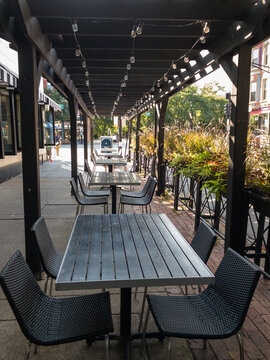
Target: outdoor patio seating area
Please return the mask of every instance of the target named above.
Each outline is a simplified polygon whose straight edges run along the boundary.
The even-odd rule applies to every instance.
[[[76,206],[76,200],[70,194],[69,179],[64,161],[57,160],[41,165],[41,180],[42,212],[55,247],[59,252],[64,253],[75,220]],[[242,333],[245,355],[245,359],[268,359],[270,355],[270,310],[269,306],[270,294],[270,281],[261,277],[251,303]],[[1,269],[9,257],[18,249],[24,253],[22,192],[22,177],[16,177],[0,185],[0,199],[2,204],[8,196],[10,200],[5,209],[1,208],[0,221],[0,230],[6,241],[2,245],[0,261]],[[225,340],[209,340],[205,350],[202,340],[194,340],[172,339],[172,348],[171,359],[181,358],[186,360],[197,359],[216,359],[220,360],[239,359],[239,348],[235,337],[231,337]],[[0,334],[1,358],[12,360],[23,358],[27,341],[20,330],[18,325],[1,289],[1,303]],[[105,355],[104,341],[97,341],[88,346],[84,340],[73,343],[47,347],[39,346],[36,356],[31,349],[30,359],[72,359],[76,358],[85,359],[89,358],[98,359],[103,359]],[[191,243],[194,233],[194,215],[185,208],[181,208],[177,211],[173,210],[173,202],[170,198],[164,199],[154,196],[151,206],[153,213],[165,213],[183,236]],[[140,355],[140,340],[132,340],[131,345],[132,359],[166,359],[167,340],[147,339],[147,346],[142,355]],[[144,288],[139,286],[136,299],[132,293],[131,326],[132,332],[136,332],[138,327]],[[110,289],[105,289],[110,291],[113,321],[115,332],[119,332],[120,320],[120,290],[116,288]],[[222,240],[218,238],[207,264],[214,274],[224,254],[224,245]],[[149,287],[147,291],[151,294],[174,296],[185,294],[185,286],[160,286],[158,287]],[[52,297],[63,297],[88,295],[99,291],[93,289],[81,290],[56,291],[53,285]],[[110,359],[122,359],[122,348],[118,341],[112,340],[110,344]],[[103,214],[103,205],[85,209],[86,214]],[[125,213],[141,214],[141,208],[125,206]],[[148,331],[158,331],[151,317],[148,327]],[[188,286],[188,295],[198,292],[198,286]],[[40,287],[44,288],[45,275],[43,280],[39,282]],[[141,188],[147,179],[141,176],[142,183]],[[51,177],[53,173],[60,177]],[[139,190],[138,186],[135,190]]]

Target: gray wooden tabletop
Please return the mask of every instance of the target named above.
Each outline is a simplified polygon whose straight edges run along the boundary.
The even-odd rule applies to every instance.
[[[179,232],[165,214],[116,214],[112,215],[79,215],[76,220],[63,260],[56,282],[56,290],[112,288],[118,287],[123,288],[142,286],[153,286],[199,284],[208,284],[214,282],[214,276],[204,263]]]
[[[93,172],[93,173],[88,183],[90,185],[98,185],[96,184],[105,185],[140,185],[141,183],[140,181],[134,173],[126,172]]]
[[[108,159],[96,159],[96,165],[105,165],[103,166],[110,165],[119,166],[123,166],[127,165],[127,161],[126,161],[123,159],[116,159],[114,158],[110,159],[106,158]]]
[[[98,152],[98,156],[103,157],[118,158],[122,156],[120,154],[115,152],[116,153],[112,152],[102,152],[98,151],[97,154]]]

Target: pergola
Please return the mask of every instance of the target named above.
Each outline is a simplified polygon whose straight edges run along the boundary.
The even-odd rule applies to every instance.
[[[42,1],[34,0],[0,0],[0,32],[2,37],[10,41],[18,51],[19,61],[19,82],[21,106],[24,202],[25,218],[26,259],[34,272],[39,266],[35,260],[35,250],[32,245],[30,229],[35,220],[40,216],[40,192],[39,185],[37,92],[41,74],[45,77],[68,99],[71,123],[71,149],[72,177],[77,178],[76,117],[78,106],[84,115],[84,129],[87,136],[89,118],[92,141],[94,116],[125,116],[131,121],[137,117],[137,132],[140,127],[140,114],[155,106],[156,111],[158,170],[158,195],[164,191],[165,169],[163,160],[164,122],[168,98],[216,69],[221,65],[233,82],[231,120],[230,153],[226,229],[226,247],[230,246],[241,253],[245,242],[241,226],[245,167],[245,154],[248,123],[248,113],[251,47],[270,35],[270,0],[177,0],[132,0],[128,1],[94,0],[53,0]],[[89,156],[85,145],[85,159]],[[139,145],[139,139],[137,135],[137,150]]]

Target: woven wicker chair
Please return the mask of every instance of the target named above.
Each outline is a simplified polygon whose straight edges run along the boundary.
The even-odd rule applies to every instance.
[[[49,278],[50,280],[50,289],[49,293],[51,296],[53,279],[56,279],[63,259],[63,254],[59,253],[55,248],[51,239],[47,226],[43,217],[40,217],[34,224],[31,229],[34,236],[33,237],[35,240],[40,257],[42,267],[47,276],[44,287],[44,291],[46,294]]]
[[[217,238],[213,230],[205,223],[201,222],[193,238],[191,243],[191,247],[195,250],[204,263],[207,263]],[[141,331],[143,316],[145,306],[147,287],[145,287],[140,316],[139,325],[138,331]],[[136,288],[134,296],[136,299],[137,292],[137,288]],[[187,286],[185,286],[185,292],[187,295]],[[201,292],[201,288],[198,284],[199,292]]]
[[[76,216],[83,213],[84,207],[85,206],[104,205],[104,213],[108,212],[108,201],[107,197],[100,197],[84,198],[79,195],[79,193],[77,185],[74,179],[72,178],[70,181],[70,183],[78,205],[77,204]]]
[[[46,346],[72,342],[85,339],[91,339],[97,336],[105,335],[106,341],[106,356],[108,359],[108,333],[113,332],[113,327],[110,302],[110,296],[108,292],[91,295],[63,298],[53,298],[45,294],[38,285],[30,269],[26,263],[20,251],[16,251],[5,266],[0,275],[0,283],[23,333],[29,341],[26,353],[26,359],[28,359],[30,354],[31,344],[42,345]]]
[[[121,195],[120,197],[120,201],[119,205],[121,213],[125,212],[124,211],[124,205],[141,206],[146,208],[146,214],[148,211],[148,207],[149,205],[149,210],[151,213],[151,208],[150,204],[152,200],[157,183],[156,179],[150,177],[150,184],[145,195],[144,196],[140,198],[136,197],[128,197]]]
[[[197,339],[221,339],[236,335],[239,342],[240,354],[240,359],[244,360],[244,353],[242,341],[239,331],[243,324],[254,292],[261,272],[259,268],[247,260],[231,249],[228,249],[216,272],[215,276],[216,280],[214,285],[209,285],[206,290],[196,295],[180,296],[169,296],[147,295],[149,307],[147,312],[143,335],[142,345],[144,344],[146,331],[150,309],[156,324],[161,334],[165,337],[169,338],[173,337]],[[169,346],[168,359],[170,355],[170,344]]]

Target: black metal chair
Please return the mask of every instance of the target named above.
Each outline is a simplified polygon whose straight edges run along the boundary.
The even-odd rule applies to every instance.
[[[106,197],[110,196],[110,190],[103,190],[92,191],[88,189],[87,188],[84,182],[83,176],[82,173],[79,173],[78,178],[81,189],[84,196],[89,197]]]
[[[145,184],[142,190],[138,192],[128,191],[120,190],[120,195],[125,196],[123,197],[137,198],[141,198],[145,196],[149,187],[151,183],[151,176],[149,176],[146,183]]]
[[[93,173],[90,167],[88,160],[85,159],[85,165],[87,172],[88,177],[91,178],[91,177]]]
[[[209,285],[206,290],[196,295],[180,296],[169,296],[147,295],[149,307],[147,312],[143,335],[142,345],[144,344],[146,331],[150,309],[161,335],[168,338],[175,337],[197,339],[221,339],[236,335],[239,342],[240,354],[240,359],[244,360],[244,353],[242,341],[239,331],[243,324],[261,272],[258,267],[231,249],[228,249],[216,272],[215,276],[216,280],[214,285]],[[169,341],[169,356],[171,346]]]
[[[28,360],[32,343],[45,346],[54,345],[92,338],[98,336],[105,335],[106,343],[106,357],[108,360],[109,352],[108,348],[109,342],[108,333],[113,332],[113,325],[111,312],[110,297],[108,292],[84,296],[57,298],[50,297],[43,292],[38,285],[30,269],[24,259],[20,251],[16,251],[3,269],[0,275],[0,283],[23,333],[29,341],[26,353],[26,358]]]
[[[145,206],[146,208],[146,214],[148,211],[148,205],[151,213],[151,208],[150,204],[152,200],[157,183],[156,179],[150,177],[150,184],[145,195],[144,196],[140,198],[128,197],[121,195],[120,198],[120,202],[119,206],[122,214],[124,211],[124,205],[141,206]]]
[[[43,270],[47,276],[44,287],[44,291],[46,294],[49,279],[51,279],[50,285],[50,289],[49,293],[51,296],[53,279],[56,279],[63,259],[63,254],[59,253],[55,248],[51,239],[47,226],[45,222],[44,217],[40,217],[34,224],[31,229],[35,239],[41,262]]]
[[[206,264],[209,258],[217,238],[215,233],[205,222],[201,222],[191,242],[191,246],[196,252],[205,264]],[[144,289],[144,294],[142,302],[142,306],[141,310],[139,324],[139,328],[138,330],[140,333],[142,324],[143,316],[145,305],[147,290],[147,286]],[[137,288],[136,288],[134,296],[136,299],[137,292]],[[198,284],[199,292],[201,292],[201,286]],[[185,286],[185,292],[187,295],[187,286]]]
[[[77,204],[76,217],[78,214],[82,214],[84,210],[84,206],[104,205],[104,213],[108,212],[108,201],[107,197],[106,197],[84,198],[79,195],[79,193],[77,185],[74,179],[72,178],[70,181],[71,186],[76,199],[78,206]]]

